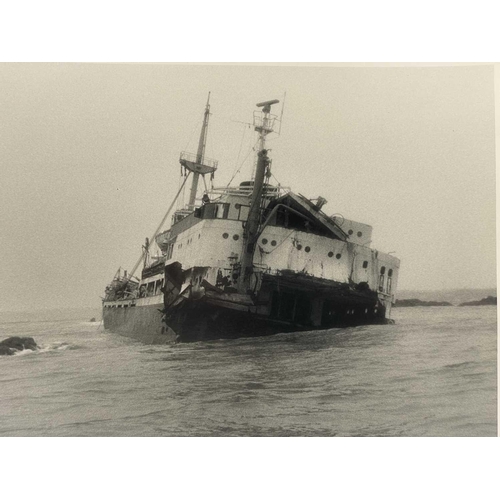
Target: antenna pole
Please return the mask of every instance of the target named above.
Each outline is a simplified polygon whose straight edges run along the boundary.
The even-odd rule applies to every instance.
[[[241,293],[246,293],[253,270],[253,259],[261,218],[261,206],[265,176],[270,160],[267,155],[267,151],[265,148],[265,138],[268,133],[272,132],[272,121],[270,118],[271,105],[279,103],[278,99],[257,104],[258,107],[263,107],[262,111],[263,115],[261,125],[259,124],[254,128],[259,134],[259,145],[258,158],[255,175],[253,188],[248,216],[243,235],[240,276],[238,282],[238,291]]]

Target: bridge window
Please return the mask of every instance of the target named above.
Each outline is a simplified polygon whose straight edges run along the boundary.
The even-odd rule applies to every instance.
[[[200,208],[200,215],[202,219],[227,219],[229,210],[230,204],[226,203],[207,203]]]

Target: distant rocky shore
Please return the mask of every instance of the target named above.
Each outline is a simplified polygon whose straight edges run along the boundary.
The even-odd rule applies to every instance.
[[[497,297],[491,296],[487,297],[477,301],[464,302],[464,303],[459,304],[459,306],[476,306],[493,305],[497,305]]]
[[[444,306],[452,306],[452,304],[448,302],[442,301],[444,302],[432,301],[423,301],[418,299],[412,298],[414,299],[404,299],[396,301],[395,307],[421,307]]]
[[[450,302],[442,301],[425,301],[414,298],[406,299],[397,300],[394,307],[422,307],[445,306],[454,306]],[[474,306],[493,305],[497,305],[497,298],[493,296],[489,296],[480,300],[460,303],[459,306]]]

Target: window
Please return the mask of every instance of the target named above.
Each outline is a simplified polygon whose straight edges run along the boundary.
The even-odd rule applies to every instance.
[[[229,234],[227,233],[223,233],[222,237],[225,239],[227,239],[229,236]]]
[[[233,240],[237,241],[239,239],[239,235],[238,234],[234,234],[236,235],[233,235]]]
[[[226,203],[206,203],[201,209],[201,217],[204,219],[216,219],[214,218],[223,219],[227,219],[230,205]]]
[[[360,231],[358,231],[357,234],[358,237],[362,237],[362,232]]]
[[[166,256],[166,260],[168,260],[172,258],[173,251],[174,247],[174,245],[175,244],[172,243],[168,244]]]
[[[368,266],[368,261],[364,261],[363,263],[363,267],[365,270]]]
[[[229,204],[216,204],[215,207],[214,218],[223,219],[227,219],[228,215],[229,208]]]
[[[262,239],[262,244],[264,244],[264,245],[268,243],[268,240],[265,238]]]
[[[311,248],[308,246],[306,246],[304,250],[306,251],[304,252],[308,252],[306,253],[310,252]]]
[[[336,256],[337,259],[341,259],[341,254],[339,253],[337,253]]]

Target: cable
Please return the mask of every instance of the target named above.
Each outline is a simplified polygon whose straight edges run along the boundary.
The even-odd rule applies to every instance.
[[[238,169],[233,175],[226,187],[230,187],[229,186],[241,169],[243,165],[246,161],[251,153],[251,152],[255,150],[255,147],[259,141],[259,139],[258,139],[249,151],[247,155]]]
[[[185,179],[171,204],[168,209],[166,213],[150,240],[151,243],[155,238],[159,232],[166,220],[175,203],[183,188],[191,172],[189,172]],[[133,276],[139,265],[143,259],[142,253],[138,260],[129,276]]]

